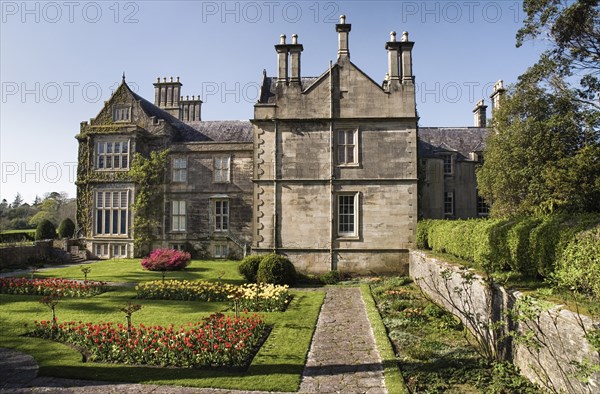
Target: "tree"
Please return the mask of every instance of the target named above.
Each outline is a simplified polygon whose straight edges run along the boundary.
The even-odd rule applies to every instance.
[[[566,87],[565,78],[577,75],[579,86],[575,89],[577,93],[577,99],[587,104],[600,108],[600,102],[595,102],[600,88],[600,6],[598,0],[580,0],[567,2],[559,0],[524,0],[523,7],[526,14],[523,27],[517,33],[517,48],[529,39],[543,39],[550,42],[550,48],[542,54],[537,64],[528,70],[527,77],[537,80],[545,80],[562,89]]]
[[[600,132],[600,117],[598,111],[583,106],[573,98],[573,91],[554,90],[550,92],[526,79],[522,80],[508,92],[501,106],[494,114],[492,124],[495,132],[487,139],[484,165],[477,170],[479,192],[492,204],[492,215],[497,216],[506,216],[558,210],[571,211],[583,211],[598,210],[598,203],[591,200],[598,195],[597,166],[592,163],[599,160],[594,154],[598,152]],[[584,178],[568,179],[569,176],[586,174]]]
[[[22,205],[24,200],[23,199],[20,193],[17,193],[13,202],[11,205],[11,208],[17,208],[21,205]]]
[[[47,220],[42,220],[38,225],[36,229],[35,240],[56,239],[56,230],[55,226],[51,222]]]
[[[69,218],[65,218],[67,219],[62,220],[58,228],[58,233],[60,238],[70,238],[74,235],[75,229],[75,225],[73,221]]]

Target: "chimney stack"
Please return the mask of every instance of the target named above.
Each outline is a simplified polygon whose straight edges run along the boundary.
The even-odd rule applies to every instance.
[[[278,59],[278,69],[277,86],[287,85],[288,79],[288,53],[289,49],[287,44],[286,46],[286,35],[282,34],[280,37],[280,44],[274,46],[276,50]]]
[[[398,84],[400,80],[399,67],[399,58],[401,43],[396,40],[396,32],[392,31],[390,34],[390,41],[386,43],[385,47],[388,51],[388,71],[386,75],[387,86]]]
[[[486,127],[487,120],[486,119],[486,111],[487,107],[484,103],[484,99],[481,99],[476,105],[476,106],[473,111],[474,115],[474,126],[477,127]]]
[[[187,95],[185,100],[181,96],[180,107],[180,119],[184,122],[190,122],[201,121],[201,106],[203,102],[200,98],[200,94],[198,97],[194,96],[190,99]]]
[[[408,32],[404,31],[402,35],[400,46],[401,53],[402,83],[414,84],[414,77],[412,73],[412,50],[415,43],[408,40]]]
[[[297,39],[298,38],[297,34],[292,34],[292,43],[288,47],[290,55],[290,66],[291,70],[290,81],[290,85],[301,86],[301,53],[303,50],[303,44],[298,44]]]
[[[349,33],[351,30],[351,24],[346,24],[345,21],[346,18],[345,15],[340,15],[340,23],[336,25],[336,30],[338,33],[338,61],[341,59],[350,59],[349,46]]]
[[[160,78],[156,78],[158,82],[154,83],[155,91],[155,105],[169,113],[176,118],[180,118],[179,110],[181,88],[182,84],[179,81],[179,77],[177,77],[176,81],[173,81],[173,77],[170,77],[170,81],[168,83],[166,78],[163,78],[163,82],[160,82]]]
[[[503,80],[499,80],[495,85],[494,83],[494,90],[492,94],[490,96],[492,103],[492,113],[500,107],[502,97],[503,97],[506,91],[506,90],[503,85]]]

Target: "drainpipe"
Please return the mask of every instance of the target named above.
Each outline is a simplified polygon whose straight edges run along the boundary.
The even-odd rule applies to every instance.
[[[337,265],[334,260],[334,252],[333,248],[335,233],[335,210],[334,187],[333,183],[334,177],[334,127],[333,123],[334,113],[334,89],[332,77],[332,63],[330,60],[329,67],[330,97],[330,139],[329,143],[330,151],[330,168],[329,181],[330,203],[330,242],[329,246],[330,262],[330,269],[335,270]]]
[[[274,141],[273,174],[273,234],[273,252],[277,254],[277,227],[278,223],[277,216],[278,209],[277,198],[277,168],[278,134],[278,123],[275,119],[274,137]]]

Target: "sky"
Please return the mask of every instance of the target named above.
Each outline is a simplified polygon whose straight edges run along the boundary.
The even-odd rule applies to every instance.
[[[200,96],[203,101],[202,120],[238,120],[251,118],[264,68],[269,76],[277,75],[275,46],[281,34],[286,34],[289,42],[295,32],[304,48],[301,67],[302,76],[320,76],[337,56],[337,35],[335,25],[343,13],[352,27],[349,40],[351,61],[379,83],[387,72],[387,53],[384,46],[392,31],[408,31],[410,40],[415,42],[413,53],[413,72],[416,78],[416,102],[421,126],[472,126],[474,105],[483,97],[488,105],[493,83],[502,78],[507,86],[534,63],[544,48],[545,42],[529,42],[520,48],[515,48],[515,35],[525,16],[520,1],[209,1],[1,1],[0,29],[0,152],[1,178],[0,197],[12,202],[18,191],[29,204],[38,196],[54,191],[65,192],[74,198],[77,150],[76,136],[81,122],[95,117],[121,81],[123,72],[131,89],[150,101],[154,100],[154,83],[157,77],[181,77],[183,96]]]

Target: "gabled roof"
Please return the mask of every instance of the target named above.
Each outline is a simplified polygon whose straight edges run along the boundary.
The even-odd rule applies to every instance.
[[[263,79],[258,104],[272,104],[276,102],[276,85],[277,77],[267,77],[266,74],[263,74]],[[305,91],[311,87],[320,77],[301,77],[301,82],[302,90]]]
[[[458,127],[420,127],[417,132],[418,140],[419,157],[435,157],[445,152],[451,152],[459,154],[459,159],[470,160],[470,153],[483,151],[485,147],[485,141],[490,132],[489,128],[467,127],[460,128]]]

